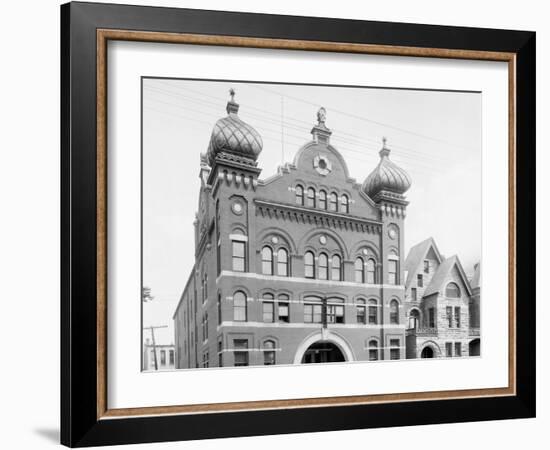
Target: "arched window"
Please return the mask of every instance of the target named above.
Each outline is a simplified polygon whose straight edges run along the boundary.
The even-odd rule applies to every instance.
[[[314,188],[310,187],[307,191],[307,206],[310,207],[314,208],[316,205],[316,193]]]
[[[277,275],[282,276],[289,276],[288,263],[288,253],[286,249],[282,248],[280,248],[277,253]]]
[[[304,257],[305,275],[306,278],[315,278],[315,262],[314,255],[312,252],[308,251],[309,252],[306,252]]]
[[[377,341],[373,339],[374,340],[370,340],[368,345],[369,351],[369,361],[374,361],[379,359],[378,353],[379,353],[378,347],[378,343]]]
[[[273,252],[271,248],[267,246],[266,246],[262,248],[262,273],[266,275],[273,275]]]
[[[329,200],[329,210],[332,211],[338,211],[338,195],[334,192],[333,191],[330,195]]]
[[[322,299],[317,297],[309,296],[304,298],[304,323],[322,323],[323,312],[323,308]]]
[[[377,300],[373,299],[370,299],[368,303],[369,304],[368,309],[368,324],[372,324],[374,325],[378,324],[378,304]]]
[[[392,300],[390,303],[390,324],[399,324],[399,305],[397,301],[398,300]]]
[[[359,283],[363,283],[364,281],[364,262],[362,258],[358,257],[355,262],[355,282]]]
[[[296,204],[301,205],[305,204],[304,203],[304,190],[302,186],[301,185],[297,185],[295,191],[296,196],[295,199]]]
[[[460,290],[459,286],[455,283],[451,282],[447,284],[445,293],[446,297],[451,298],[459,298],[460,296]]]
[[[327,319],[327,323],[344,323],[344,300],[337,298],[331,298],[327,300],[327,308],[326,313]]]
[[[341,198],[342,212],[347,213],[349,213],[349,199],[347,195],[345,193]]]
[[[233,297],[233,321],[247,321],[247,302],[246,295],[241,291],[236,291]]]
[[[341,259],[339,255],[333,255],[332,258],[332,268],[331,279],[335,281],[341,281],[342,277],[341,263]]]
[[[325,210],[327,209],[327,195],[326,191],[322,190],[320,190],[319,195],[319,208]]]
[[[319,273],[318,274],[318,278],[322,280],[327,280],[328,278],[328,258],[326,254],[322,252],[319,256],[318,263],[318,269]]]
[[[356,316],[358,325],[359,324],[365,324],[366,322],[366,308],[365,303],[366,303],[364,299],[360,299],[358,300],[357,301],[357,307],[356,305],[357,310],[357,314]]]
[[[289,296],[285,294],[280,294],[278,297],[278,320],[279,322],[288,323],[289,321]]]
[[[266,340],[263,344],[264,361],[264,365],[275,365],[276,363],[276,354],[275,350],[276,346],[274,341],[272,340]]]
[[[398,274],[398,258],[397,254],[395,250],[391,250],[389,255],[388,262],[388,283],[392,285],[396,285],[399,283]]]
[[[371,258],[367,260],[366,267],[366,282],[370,284],[375,284],[376,282],[376,272],[375,274],[376,268],[376,264],[374,259]]]
[[[411,311],[410,309],[409,320],[409,328],[413,329],[417,329],[419,327],[420,323],[420,314],[418,309],[412,309]]]
[[[263,322],[270,323],[274,322],[274,298],[273,294],[269,293],[265,293],[262,297],[262,308]]]

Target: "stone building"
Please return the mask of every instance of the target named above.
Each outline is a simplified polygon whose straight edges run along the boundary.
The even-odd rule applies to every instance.
[[[408,327],[406,334],[406,350],[407,358],[422,358],[480,356],[479,316],[480,310],[480,265],[476,263],[474,276],[471,284],[466,275],[457,255],[445,259],[439,251],[433,238],[429,238],[411,248],[405,262],[405,305]]]
[[[239,117],[233,91],[227,106],[227,114],[214,125],[206,153],[201,155],[199,204],[195,222],[195,263],[174,314],[177,368],[405,359],[404,256],[404,224],[407,202],[403,195],[411,185],[410,177],[390,160],[390,151],[385,142],[380,152],[380,162],[362,184],[350,177],[346,163],[339,151],[330,143],[331,131],[326,124],[326,111],[321,107],[311,131],[312,138],[297,150],[293,162],[282,165],[274,175],[261,180],[257,159],[264,146],[260,134]]]

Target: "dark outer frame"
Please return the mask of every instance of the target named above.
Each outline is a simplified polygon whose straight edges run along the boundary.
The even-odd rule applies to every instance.
[[[535,417],[535,96],[535,33],[531,32],[303,17],[86,3],[71,3],[61,6],[61,443],[68,446],[84,446],[323,431],[424,424]],[[455,50],[515,53],[515,131],[515,180],[510,180],[516,191],[515,252],[512,258],[523,263],[515,267],[517,301],[515,312],[516,357],[515,364],[515,395],[459,399],[301,407],[223,412],[105,418],[98,414],[98,347],[103,337],[98,334],[97,318],[106,313],[98,309],[98,228],[97,113],[97,89],[96,70],[99,29],[224,36],[406,47],[426,49]]]

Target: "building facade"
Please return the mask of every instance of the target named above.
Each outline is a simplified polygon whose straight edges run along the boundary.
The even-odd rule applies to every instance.
[[[159,344],[153,345],[151,341],[147,339],[143,347],[143,365],[142,369],[145,371],[166,370],[173,370],[175,367],[175,344]]]
[[[176,368],[182,368],[405,359],[406,317],[404,279],[404,226],[407,204],[404,195],[412,183],[408,174],[392,162],[385,140],[380,153],[380,162],[362,184],[350,177],[346,163],[337,149],[330,143],[331,131],[326,124],[326,111],[321,107],[311,131],[312,138],[297,150],[294,160],[280,167],[275,175],[261,180],[257,159],[263,147],[261,136],[238,116],[239,107],[232,94],[226,113],[214,126],[206,154],[201,154],[199,203],[195,223],[195,262],[173,317],[175,322]]]
[[[405,284],[405,305],[408,327],[406,334],[406,353],[408,358],[459,357],[480,355],[480,265],[476,264],[472,283],[467,277],[457,255],[445,259],[439,251],[432,237],[412,247],[405,262],[406,279]]]

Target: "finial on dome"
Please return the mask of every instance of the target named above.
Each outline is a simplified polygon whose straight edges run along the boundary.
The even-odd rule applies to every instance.
[[[382,140],[383,146],[379,153],[380,156],[382,157],[386,157],[390,154],[390,150],[387,146],[387,137],[383,135]]]
[[[229,93],[231,98],[230,99],[227,104],[226,109],[227,113],[230,114],[237,114],[239,109],[239,104],[235,102],[235,90],[232,88],[230,88]]]

